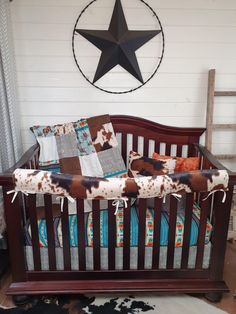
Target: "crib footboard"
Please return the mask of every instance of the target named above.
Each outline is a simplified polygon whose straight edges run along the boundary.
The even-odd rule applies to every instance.
[[[89,248],[84,231],[88,228],[85,221],[84,200],[80,199],[76,200],[75,212],[78,231],[77,246],[71,247],[68,201],[64,202],[63,211],[60,215],[62,235],[60,248],[56,245],[54,217],[54,207],[52,195],[45,195],[43,205],[45,217],[48,243],[46,248],[41,248],[39,239],[36,203],[36,195],[29,195],[26,199],[20,192],[12,204],[12,195],[6,194],[10,187],[4,187],[4,198],[8,231],[8,237],[13,281],[8,290],[10,295],[33,294],[63,294],[67,293],[151,291],[161,292],[207,293],[211,292],[220,293],[229,290],[223,280],[223,271],[228,225],[232,195],[232,186],[227,193],[225,203],[222,203],[222,193],[219,191],[205,201],[206,193],[187,193],[185,199],[184,235],[181,247],[176,247],[176,223],[178,207],[178,202],[174,196],[170,196],[169,207],[169,223],[168,240],[165,246],[160,245],[161,239],[161,211],[163,199],[157,198],[153,200],[153,231],[152,243],[147,246],[147,233],[148,223],[146,219],[148,204],[148,199],[139,199],[137,207],[138,219],[138,237],[136,247],[132,247],[131,238],[131,213],[133,200],[129,200],[127,206],[123,211],[123,236],[120,247],[117,247],[117,224],[114,207],[111,201],[107,201],[108,214],[107,247],[103,247],[101,241],[101,225],[100,214],[105,206],[98,200],[92,200],[93,236],[93,243]],[[196,246],[190,246],[191,239],[192,210],[194,202],[198,202],[201,208],[199,223],[199,229]],[[27,220],[30,222],[32,239],[31,254],[31,265],[29,268],[29,253],[25,247],[24,227]],[[205,243],[206,223],[210,219],[213,227],[211,238],[208,247]],[[47,254],[43,253],[43,249]]]

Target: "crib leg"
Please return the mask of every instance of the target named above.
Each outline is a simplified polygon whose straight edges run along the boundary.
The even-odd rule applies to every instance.
[[[222,293],[220,292],[208,292],[210,293],[206,293],[205,296],[206,299],[211,302],[214,303],[220,302],[220,301],[222,298]]]
[[[35,298],[31,296],[27,295],[16,295],[11,297],[13,298],[12,299],[15,305],[21,307],[23,307],[28,304],[34,302]]]

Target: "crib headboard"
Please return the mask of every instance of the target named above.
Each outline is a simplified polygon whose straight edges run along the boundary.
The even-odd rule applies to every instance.
[[[176,156],[196,156],[196,152],[193,143],[199,143],[200,136],[205,132],[205,128],[188,128],[172,127],[156,123],[142,118],[124,115],[112,115],[111,120],[118,138],[120,137],[120,144],[123,158],[126,162],[130,150],[137,151],[145,156],[151,156],[153,151],[157,152],[161,154]]]

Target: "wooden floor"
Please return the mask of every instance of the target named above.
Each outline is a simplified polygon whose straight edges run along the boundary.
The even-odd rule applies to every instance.
[[[233,295],[236,291],[236,242],[232,243],[228,243],[226,256],[224,276],[225,280],[228,285],[230,289],[230,293],[224,295],[220,303],[215,304],[215,306],[225,311],[230,314],[236,314],[236,298],[233,297]],[[5,290],[10,283],[11,277],[9,273],[4,276],[0,282],[0,305],[2,306],[9,307],[13,306],[13,304],[11,298],[6,296],[4,293]]]

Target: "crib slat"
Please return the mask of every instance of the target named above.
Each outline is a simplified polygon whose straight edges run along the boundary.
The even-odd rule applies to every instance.
[[[34,264],[34,270],[36,271],[40,271],[41,269],[40,249],[39,244],[38,224],[37,221],[36,202],[36,194],[32,194],[28,196],[29,208],[29,215],[31,228],[32,244]]]
[[[230,185],[229,188],[226,199],[224,203],[222,203],[222,196],[221,192],[217,192],[214,196],[213,205],[214,209],[213,216],[214,226],[212,236],[211,264],[210,267],[210,279],[217,280],[222,280],[223,278],[224,260],[225,258],[226,244],[228,229],[229,220],[230,216],[232,200],[233,192],[234,187]]]
[[[33,160],[30,160],[28,164],[29,165],[29,169],[34,169],[33,164]]]
[[[115,256],[116,238],[116,216],[114,215],[115,211],[115,207],[112,205],[112,201],[108,201],[108,266],[109,270],[115,270]]]
[[[192,157],[196,156],[196,150],[194,145],[193,144],[189,144],[188,147],[188,157]]]
[[[21,199],[22,193],[18,193],[13,203],[12,202],[12,194],[6,194],[14,188],[11,186],[3,185],[3,191],[5,211],[6,220],[8,232],[9,256],[11,261],[14,261],[11,263],[12,277],[13,281],[17,282],[21,282],[26,281],[26,269],[25,265],[26,261],[24,249],[24,236],[22,228],[22,215],[21,206],[22,202]]]
[[[155,142],[155,152],[158,153],[160,152],[160,143],[156,141]]]
[[[35,169],[39,168],[38,167],[38,155],[35,155],[34,157]]]
[[[176,156],[178,157],[182,157],[182,145],[177,145],[177,152]]]
[[[201,210],[200,221],[198,231],[197,251],[196,262],[195,268],[197,269],[201,269],[202,268],[204,252],[205,241],[205,237],[207,220],[208,215],[210,211],[210,206],[212,197],[210,195],[210,197],[206,199],[207,200],[201,202]],[[203,198],[207,196],[207,193],[203,193]]]
[[[184,234],[182,250],[181,267],[183,269],[189,268],[188,267],[189,252],[190,244],[190,238],[191,228],[192,218],[192,214],[194,199],[194,195],[189,193],[190,194],[186,194],[185,216],[184,227]]]
[[[85,248],[85,231],[84,212],[84,200],[82,199],[78,199],[76,200],[77,204],[77,224],[78,240],[78,244],[79,264],[79,270],[82,271],[86,270]]]
[[[92,203],[93,211],[92,209],[93,223],[93,256],[94,266],[94,270],[100,270],[100,227],[100,204],[99,200],[93,200]]]
[[[69,225],[68,206],[68,201],[66,198],[64,201],[63,213],[61,214],[62,226],[63,247],[63,252],[64,266],[64,270],[67,271],[71,270],[71,261],[70,242]]]
[[[36,164],[35,159],[34,157],[31,161],[32,165],[32,169],[36,169]]]
[[[146,224],[146,207],[147,209],[146,203],[146,199],[139,199],[138,213],[139,221],[138,241],[138,269],[140,270],[144,269],[145,255],[145,242]]]
[[[48,245],[49,265],[49,270],[56,270],[56,264],[55,245],[54,225],[53,220],[52,201],[51,195],[46,195],[44,196],[45,210],[46,225],[47,233]]]
[[[158,269],[159,267],[160,246],[160,239],[161,221],[161,210],[163,199],[157,198],[155,198],[154,209],[154,224],[153,243],[152,264],[152,268],[154,269]]]
[[[146,138],[144,138],[144,151],[143,155],[147,157],[149,157],[149,140]]]
[[[129,270],[130,268],[130,224],[131,212],[131,208],[130,199],[127,203],[127,208],[124,209],[124,224],[123,228],[124,232],[123,237],[123,269],[125,270]]]
[[[166,146],[165,155],[170,156],[171,154],[171,144],[167,143],[166,142]]]
[[[22,194],[22,198],[21,207],[22,217],[25,225],[27,221],[27,219],[28,215],[29,217],[29,211],[28,213],[29,208],[28,197],[24,194]]]
[[[126,166],[127,163],[127,134],[122,132],[122,156]]]
[[[177,203],[178,201],[172,196],[170,196],[170,205],[169,224],[168,242],[167,255],[167,269],[173,269],[174,263],[175,242],[176,233],[176,229],[177,209]]]
[[[133,136],[133,151],[137,152],[138,150],[138,136],[134,135]]]

